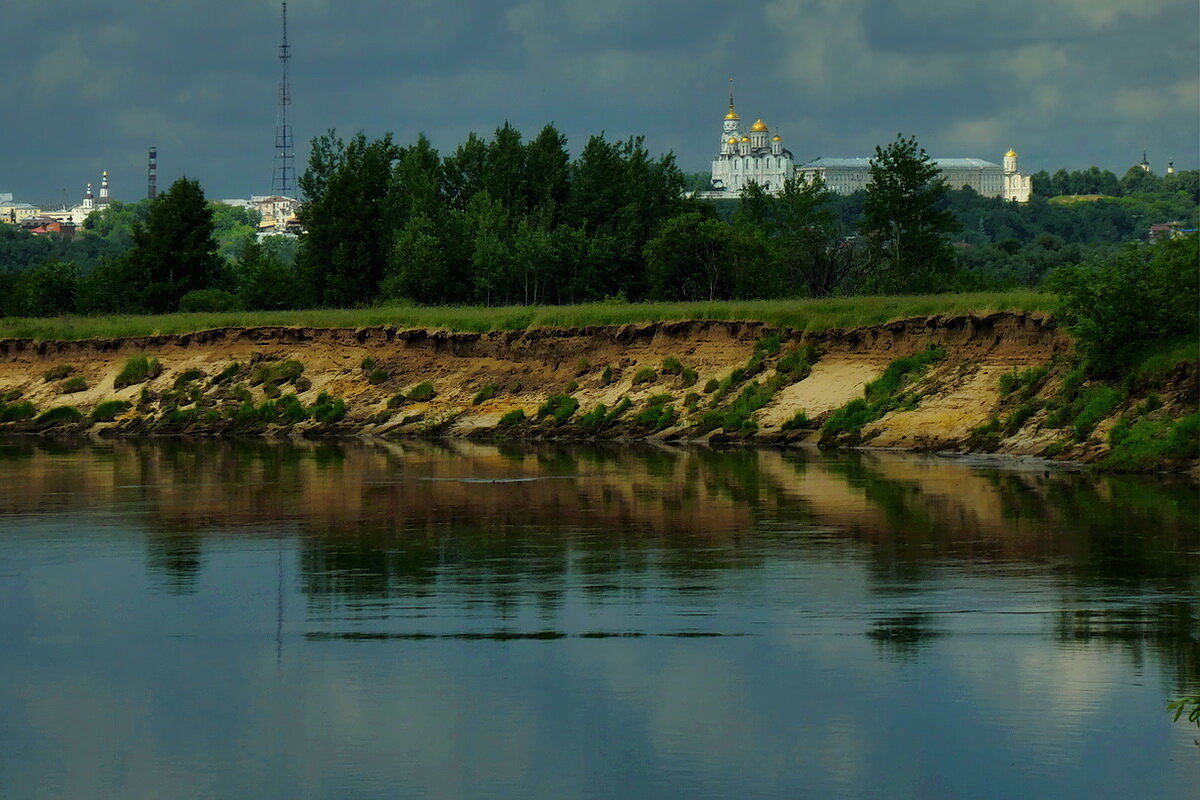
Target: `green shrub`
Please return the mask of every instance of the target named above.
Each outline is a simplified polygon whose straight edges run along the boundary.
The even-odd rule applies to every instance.
[[[1162,407],[1162,401],[1158,394],[1151,392],[1138,407],[1137,412],[1138,416],[1144,416]]]
[[[172,426],[181,427],[185,427],[196,422],[200,415],[200,410],[195,408],[185,409],[180,409],[176,408],[168,412],[164,415],[164,421]]]
[[[282,361],[261,363],[252,369],[247,382],[252,386],[263,384],[271,384],[278,385],[288,383],[292,383],[298,379],[304,371],[303,363],[293,359]]]
[[[785,432],[810,428],[812,424],[805,410],[800,410],[789,419],[782,424],[781,430]]]
[[[634,405],[628,396],[622,396],[618,403],[609,412],[606,419],[606,425],[614,424],[619,419]]]
[[[1018,374],[1014,368],[1012,371],[1001,375],[999,382],[999,389],[1002,396],[1007,396],[1020,387],[1020,382]]]
[[[687,410],[691,412],[695,411],[701,398],[699,394],[695,392],[689,392],[684,399],[684,405]]]
[[[654,369],[649,367],[643,367],[636,372],[632,380],[632,386],[636,386],[645,383],[652,383],[657,379],[657,375]]]
[[[706,383],[703,390],[705,394],[709,394],[717,390],[720,386],[720,382],[714,378],[710,378]]]
[[[191,369],[185,371],[177,376],[174,382],[174,388],[179,389],[183,388],[188,384],[199,380],[204,377],[204,373],[198,369]]]
[[[345,418],[347,412],[344,400],[340,398],[335,399],[325,392],[321,392],[311,410],[312,417],[319,423],[325,424],[338,422]]]
[[[232,293],[224,290],[211,288],[189,291],[179,300],[179,311],[183,313],[205,313],[239,311],[243,310],[243,306],[239,298]]]
[[[44,378],[45,382],[51,382],[65,378],[75,372],[75,368],[71,365],[65,364],[57,365],[51,368],[44,373]]]
[[[693,369],[689,367],[684,367],[680,375],[680,386],[683,388],[687,388],[693,386],[698,380],[698,373]]]
[[[212,379],[211,383],[215,385],[227,383],[236,377],[241,371],[242,367],[240,363],[233,361]]]
[[[156,378],[164,371],[161,363],[155,358],[148,357],[144,355],[131,356],[126,362],[114,380],[114,388],[119,389]]]
[[[292,383],[297,393],[301,393],[309,391],[312,387],[312,382],[307,377],[301,376]]]
[[[1200,324],[1200,243],[1195,233],[1158,243],[1128,246],[1122,253],[1104,262],[1058,268],[1048,279],[1047,285],[1058,297],[1059,307],[1055,315],[1068,325],[1085,360],[1090,375],[1115,378],[1131,367],[1137,355],[1147,343],[1172,336],[1190,335],[1193,339]]]
[[[704,413],[701,417],[696,426],[699,433],[703,433],[723,427],[725,423],[725,414],[719,411],[711,410]]]
[[[673,424],[677,417],[676,411],[673,405],[667,404],[658,404],[648,406],[633,417],[632,421],[636,424],[648,427],[654,430],[660,430]]]
[[[993,416],[984,424],[971,429],[968,438],[968,444],[971,450],[994,450],[999,446],[1002,423],[998,417]]]
[[[129,401],[123,400],[107,400],[97,404],[93,410],[91,415],[93,420],[97,422],[104,422],[113,421],[116,417],[129,409],[132,405]]]
[[[1131,424],[1128,418],[1122,417],[1109,433],[1110,453],[1101,461],[1100,468],[1111,471],[1144,471],[1165,466],[1170,463],[1186,462],[1200,457],[1200,413],[1195,413],[1176,421],[1143,419]]]
[[[567,384],[565,388],[565,392],[569,394],[574,392],[578,390],[579,386],[578,382],[572,378]]]
[[[394,409],[398,408],[408,400],[402,392],[394,395],[387,400],[386,404],[386,408],[390,409]]]
[[[436,394],[433,386],[431,382],[425,381],[410,389],[407,396],[409,400],[417,402],[425,402],[431,400]]]
[[[32,419],[35,414],[35,407],[31,402],[26,401],[16,403],[0,405],[0,422],[12,422]]]
[[[767,356],[773,356],[778,355],[781,349],[781,343],[778,335],[773,334],[760,338],[756,343],[754,349],[755,353],[761,353]]]
[[[607,415],[607,409],[605,405],[601,403],[579,418],[577,422],[581,428],[593,432],[599,431],[604,425]]]
[[[263,390],[266,397],[272,399],[277,398],[283,393],[279,386],[273,383],[267,383],[263,385]]]
[[[277,420],[282,424],[293,424],[309,418],[309,412],[305,410],[302,404],[295,394],[288,394],[275,401]]]
[[[944,359],[946,354],[944,348],[930,344],[925,351],[912,356],[897,359],[890,363],[882,376],[866,385],[864,393],[867,400],[877,402],[893,396],[907,383],[922,374],[929,365]]]
[[[580,357],[575,364],[575,376],[580,377],[586,374],[590,368],[590,361],[585,357]]]
[[[602,385],[608,385],[612,383],[614,375],[613,370],[611,366],[606,366],[602,374],[601,381]]]
[[[1049,366],[1041,366],[1027,369],[1019,373],[1014,369],[1010,372],[1002,375],[999,382],[999,388],[1002,395],[1007,396],[1021,389],[1020,397],[1023,401],[1031,399],[1037,393],[1049,372]]]
[[[372,385],[378,385],[387,381],[391,376],[387,370],[378,367],[370,371],[368,378],[368,382]]]
[[[683,370],[683,365],[678,357],[673,355],[667,357],[663,362],[660,370],[663,375],[680,375]]]
[[[1125,401],[1124,395],[1121,391],[1106,385],[1101,385],[1088,388],[1081,393],[1078,400],[1079,410],[1075,416],[1074,429],[1076,438],[1080,441],[1086,440],[1097,425]]]
[[[526,418],[524,410],[520,409],[516,409],[506,413],[499,419],[498,427],[512,427],[525,422]]]
[[[0,392],[0,403],[8,403],[13,402],[19,399],[23,396],[23,390],[19,388],[15,388]]]
[[[78,422],[84,418],[84,414],[76,408],[72,406],[57,406],[49,409],[37,417],[36,423],[40,425],[53,425],[67,423]]]
[[[844,434],[857,439],[861,434],[861,428],[868,423],[878,418],[876,411],[865,399],[859,398],[834,411],[826,420],[822,428],[822,440]]]
[[[578,400],[568,395],[559,394],[549,397],[538,410],[537,415],[538,420],[548,416],[552,417],[556,426],[560,426],[566,423],[578,408],[579,404]]]
[[[379,365],[374,357],[368,355],[363,358],[361,362],[361,367],[364,372],[371,372]]]
[[[478,405],[494,398],[499,390],[498,386],[494,384],[488,384],[479,390],[474,397],[472,403],[474,405]]]
[[[1015,409],[1004,422],[1004,429],[1005,435],[1011,436],[1017,433],[1026,423],[1041,407],[1040,403],[1032,402],[1025,402]]]
[[[63,381],[59,388],[61,394],[66,394],[77,393],[87,390],[88,386],[84,378],[80,376],[75,376]]]
[[[787,377],[792,382],[797,382],[807,377],[812,372],[812,367],[821,355],[815,345],[807,344],[790,348],[779,360],[776,368],[778,373]]]

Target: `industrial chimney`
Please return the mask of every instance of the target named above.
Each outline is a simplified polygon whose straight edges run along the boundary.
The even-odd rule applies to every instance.
[[[150,201],[156,199],[157,193],[157,147],[151,146],[148,152],[148,192],[147,196]]]

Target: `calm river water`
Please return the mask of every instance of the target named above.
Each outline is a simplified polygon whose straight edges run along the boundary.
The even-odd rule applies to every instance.
[[[1172,721],[1164,706],[1178,694],[1200,692],[1200,500],[1192,484],[920,457],[740,449],[408,443],[382,445],[155,442],[71,447],[13,441],[0,446],[0,798],[571,798],[913,797],[918,798],[1189,798],[1200,785],[1200,729]]]

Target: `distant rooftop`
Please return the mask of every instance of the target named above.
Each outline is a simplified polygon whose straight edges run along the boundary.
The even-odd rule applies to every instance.
[[[871,159],[866,157],[822,157],[801,165],[801,168],[857,168],[864,169],[869,168]],[[941,169],[985,168],[1001,168],[996,163],[976,158],[931,158]]]

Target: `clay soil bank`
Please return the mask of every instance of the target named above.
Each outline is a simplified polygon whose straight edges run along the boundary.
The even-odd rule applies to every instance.
[[[0,424],[0,432],[52,435],[365,435],[382,437],[412,435],[740,440],[776,443],[818,442],[828,415],[854,400],[897,359],[937,348],[945,355],[905,381],[905,402],[838,443],[902,449],[966,452],[975,450],[1091,461],[1107,452],[1107,431],[1138,398],[1130,397],[1082,438],[1046,424],[1051,409],[1040,406],[1012,429],[981,437],[978,432],[994,419],[1011,418],[1016,398],[1001,391],[1002,375],[1044,370],[1031,397],[1053,397],[1069,367],[1072,341],[1042,313],[999,312],[913,318],[857,328],[804,333],[755,322],[692,321],[478,333],[375,327],[350,330],[294,327],[223,328],[186,334],[74,341],[0,340],[0,399],[32,405],[34,414]],[[1195,407],[1195,370],[1192,366],[1158,394],[1164,406],[1189,414]],[[762,387],[758,400],[737,426],[712,425],[752,383]],[[129,360],[141,356],[158,360],[161,373],[119,389],[116,381]],[[108,421],[91,418],[99,403],[114,400],[129,402]],[[41,415],[58,406],[72,406],[83,418],[64,412],[57,421]],[[801,352],[811,361],[789,373],[785,365],[796,363]]]

